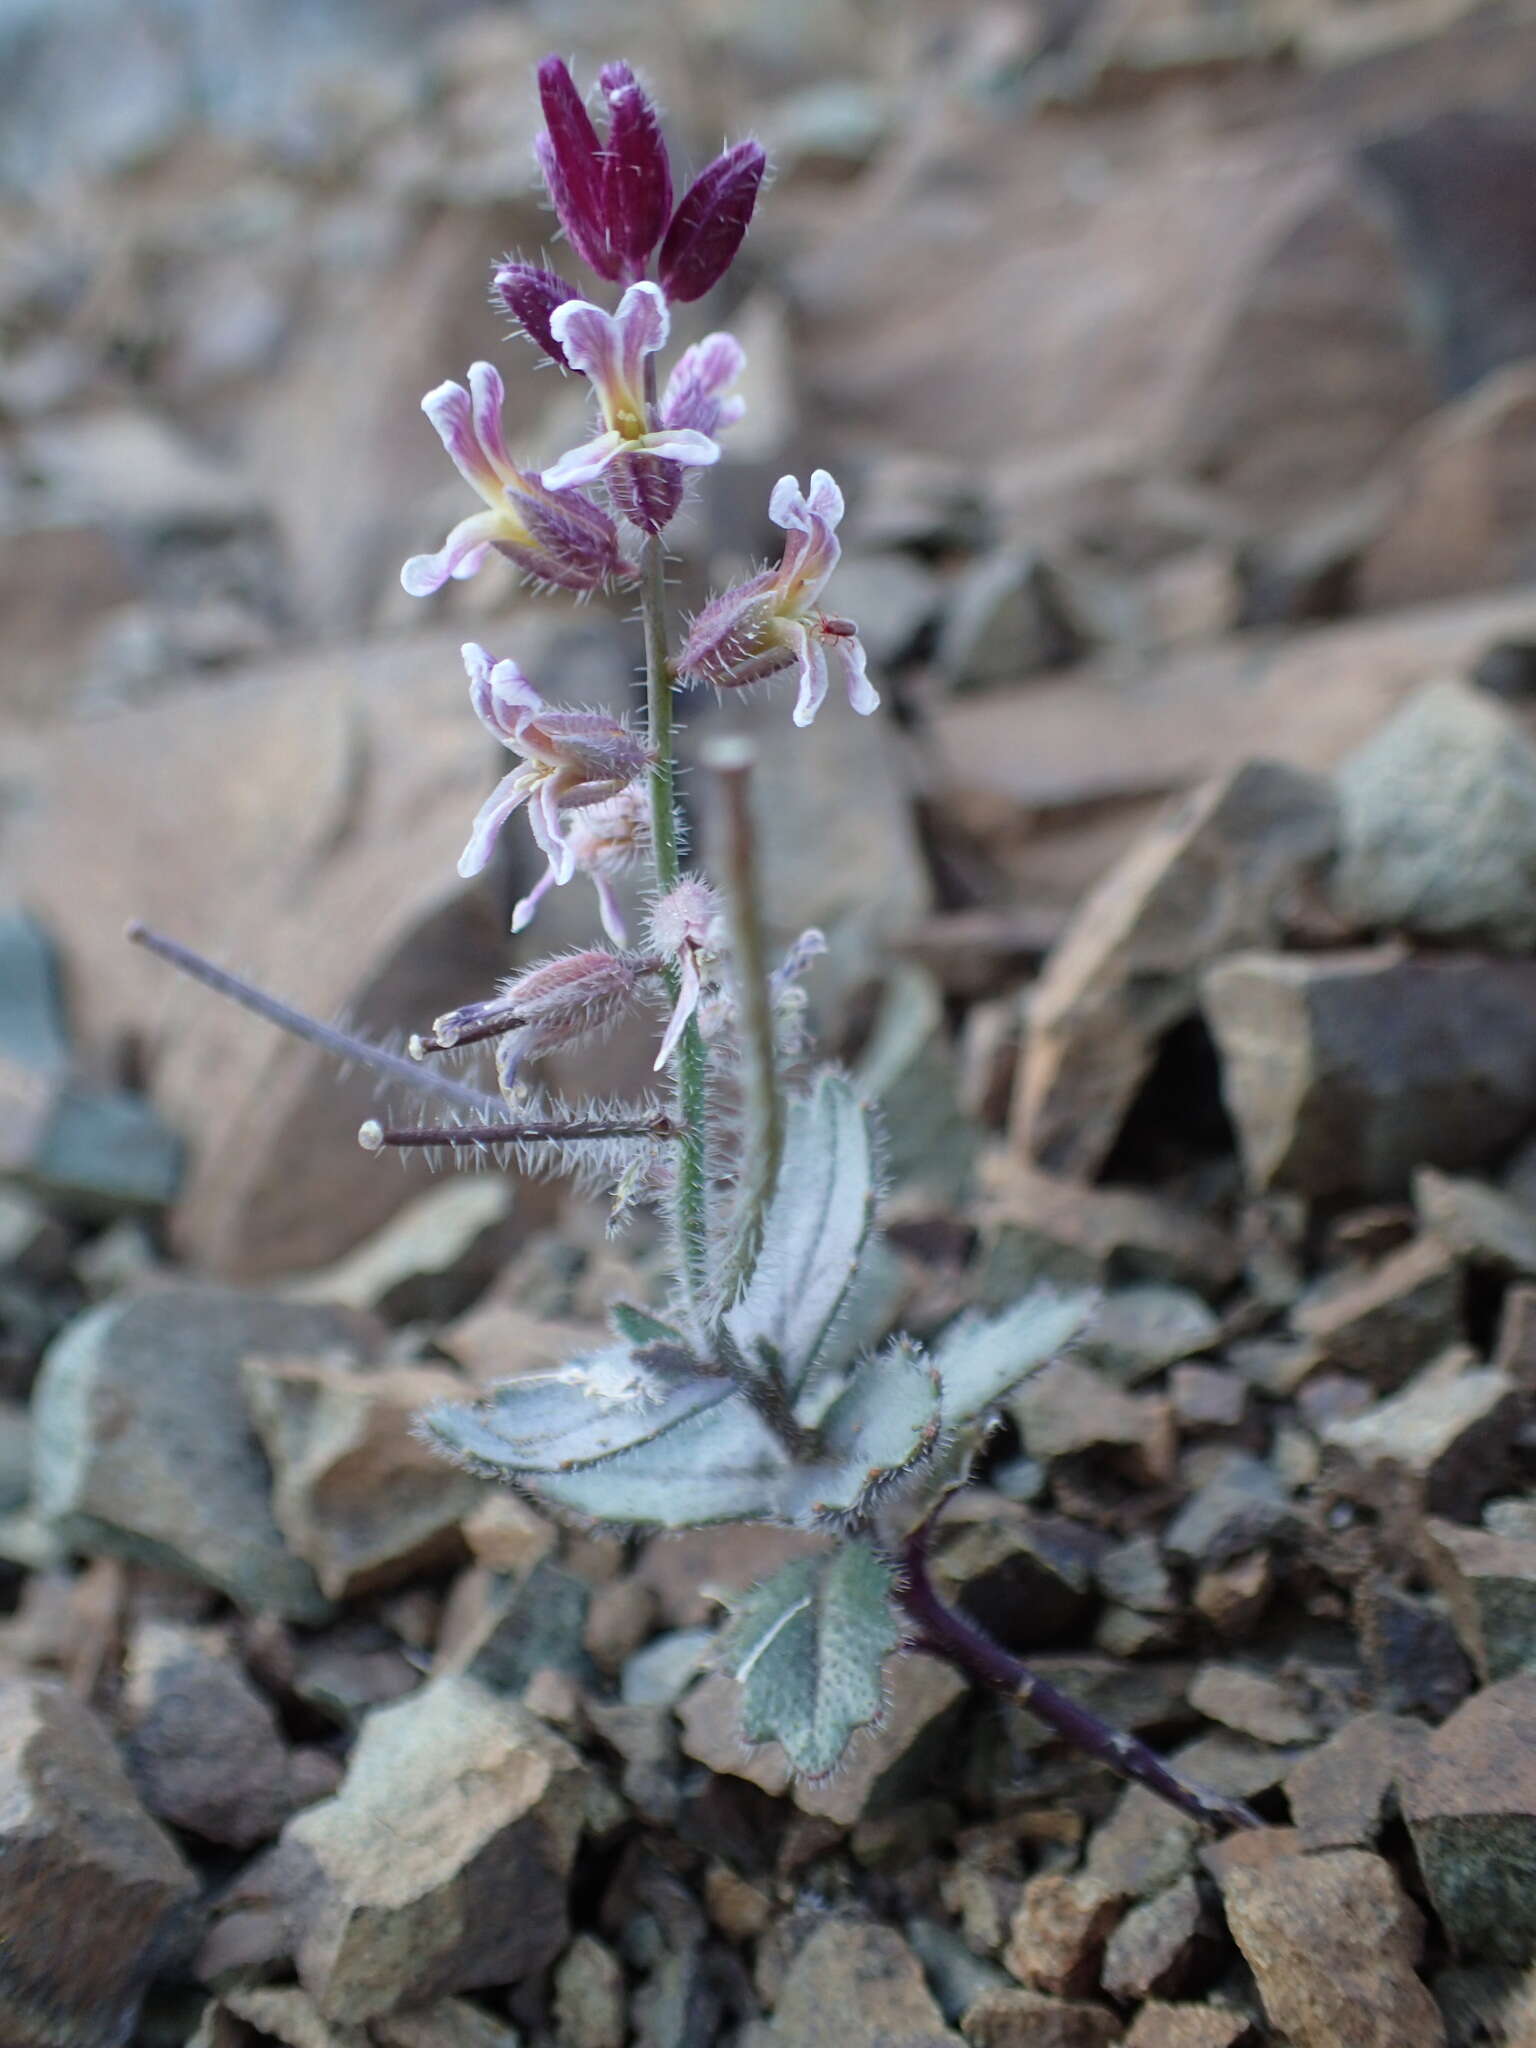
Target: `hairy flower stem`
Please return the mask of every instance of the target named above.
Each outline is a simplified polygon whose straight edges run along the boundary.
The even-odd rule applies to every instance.
[[[1212,1828],[1255,1828],[1264,1824],[1247,1804],[1185,1778],[1139,1738],[1119,1733],[1032,1672],[961,1613],[943,1602],[932,1583],[927,1564],[928,1528],[926,1523],[904,1543],[898,1593],[900,1604],[919,1632],[919,1646],[943,1657],[974,1678],[1007,1695],[1081,1751],[1099,1761],[1121,1777],[1146,1787],[1185,1814]]]
[[[128,940],[161,958],[186,975],[296,1037],[313,1044],[346,1064],[355,1064],[402,1083],[419,1095],[434,1097],[482,1118],[500,1116],[504,1107],[500,1099],[444,1075],[427,1070],[412,1061],[313,1018],[283,1002],[175,940],[134,921],[125,929]]]
[[[719,793],[719,870],[725,893],[737,1018],[741,1032],[744,1110],[743,1153],[737,1211],[719,1283],[719,1306],[728,1309],[753,1270],[761,1243],[766,1212],[776,1186],[783,1146],[784,1116],[777,1068],[774,1023],[757,884],[756,846],[750,799],[752,749],[744,740],[718,740],[708,756]]]
[[[663,549],[660,535],[647,535],[640,555],[640,589],[646,660],[648,742],[655,755],[650,775],[654,867],[658,892],[664,894],[676,886],[681,873],[675,801],[675,749],[672,703],[674,685],[667,642]],[[687,1291],[696,1306],[708,1295],[708,1241],[706,1217],[706,1054],[696,1019],[690,1019],[680,1039],[675,1063],[677,1116],[682,1128],[677,1157],[675,1221]],[[675,1002],[678,992],[678,970],[668,967],[667,990]],[[648,394],[654,406],[654,368],[647,357]]]

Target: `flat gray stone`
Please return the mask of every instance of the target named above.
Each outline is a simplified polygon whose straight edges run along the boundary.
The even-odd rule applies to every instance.
[[[341,1311],[204,1285],[162,1289],[103,1305],[75,1320],[44,1357],[34,1396],[34,1499],[39,1514],[76,1550],[129,1556],[209,1584],[249,1612],[272,1611],[297,1620],[317,1620],[330,1611],[310,1568],[286,1549],[272,1513],[270,1472],[241,1397],[240,1367],[251,1356],[354,1355],[371,1340],[367,1319]]]

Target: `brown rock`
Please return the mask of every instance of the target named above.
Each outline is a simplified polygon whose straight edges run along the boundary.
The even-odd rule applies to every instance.
[[[477,1563],[498,1574],[523,1577],[556,1547],[559,1535],[555,1527],[515,1494],[488,1489],[473,1510],[461,1520],[462,1535]]]
[[[484,735],[464,712],[457,629],[411,637],[370,653],[367,687],[359,691],[355,661],[329,652],[285,660],[212,692],[195,693],[54,736],[42,784],[13,851],[20,882],[60,937],[89,1051],[110,1067],[123,1043],[140,1046],[158,1104],[172,1125],[196,1131],[200,1140],[176,1225],[180,1247],[200,1264],[246,1277],[326,1266],[390,1217],[423,1184],[413,1173],[385,1172],[354,1143],[358,1125],[378,1110],[373,1079],[338,1077],[334,1062],[211,996],[176,983],[167,969],[122,942],[123,927],[133,917],[239,963],[241,971],[321,1019],[346,1011],[359,1030],[400,1034],[488,987],[506,968],[505,917],[489,890],[467,891],[453,873],[466,825],[490,780]]]
[[[1208,1663],[1201,1667],[1188,1692],[1189,1704],[1206,1717],[1240,1733],[1274,1745],[1303,1743],[1315,1739],[1317,1731],[1313,1717],[1298,1705],[1284,1684],[1264,1674],[1239,1665]]]
[[[1324,955],[1239,954],[1214,966],[1204,978],[1204,1007],[1222,1063],[1223,1088],[1252,1186],[1322,1196],[1392,1197],[1402,1193],[1417,1166],[1474,1167],[1508,1145],[1508,1135],[1536,1113],[1536,964],[1456,955],[1412,957],[1395,945]]]
[[[1238,1641],[1254,1627],[1267,1608],[1275,1583],[1273,1560],[1269,1550],[1255,1550],[1224,1565],[1201,1571],[1192,1594],[1194,1606],[1220,1637]]]
[[[1461,1281],[1458,1258],[1441,1240],[1426,1235],[1391,1254],[1363,1275],[1352,1275],[1301,1300],[1291,1314],[1295,1329],[1315,1346],[1320,1358],[1346,1371],[1363,1374],[1379,1386],[1397,1387],[1462,1334]]]
[[[1445,2027],[1429,1991],[1413,1972],[1423,1937],[1423,1920],[1402,1891],[1389,1863],[1365,1851],[1346,1849],[1309,1856],[1280,1857],[1264,1867],[1232,1868],[1223,1877],[1223,1893],[1231,1931],[1256,1977],[1267,2016],[1300,2048],[1337,2048],[1345,2040],[1364,2048],[1445,2048]]]
[[[1091,1877],[1044,1873],[1028,1880],[1014,1916],[1003,1960],[1010,1972],[1029,1988],[1060,1995],[1080,1994],[1096,1986],[1105,1944],[1121,1916],[1123,1897]]]
[[[1536,1665],[1536,1538],[1504,1535],[1431,1518],[1423,1527],[1424,1557],[1431,1581],[1444,1597],[1460,1642],[1484,1682],[1506,1678]]]
[[[1284,1784],[1301,1847],[1310,1850],[1351,1847],[1372,1848],[1395,1807],[1400,1781],[1416,1760],[1428,1733],[1422,1723],[1407,1717],[1375,1712],[1357,1716],[1293,1767]]]
[[[1126,1394],[1102,1374],[1072,1358],[1057,1358],[1029,1376],[1005,1404],[1018,1426],[1026,1454],[1043,1462],[1095,1452],[1117,1454],[1146,1484],[1171,1479],[1176,1452],[1176,1440],[1168,1404],[1158,1397]]]
[[[627,2004],[622,1966],[613,1951],[590,1934],[579,1934],[564,1953],[553,1974],[555,2035],[560,2048],[623,2048],[627,2037]]]
[[[1199,1823],[1173,1810],[1152,1792],[1138,1786],[1127,1787],[1111,1817],[1092,1834],[1083,1874],[1103,1891],[1124,1899],[1148,1898],[1162,1891],[1194,1868],[1196,1846],[1203,1839]]]
[[[241,1374],[246,1403],[273,1468],[273,1512],[290,1548],[313,1568],[324,1593],[337,1600],[379,1590],[414,1574],[462,1558],[465,1549],[456,1524],[482,1499],[484,1484],[454,1468],[414,1435],[414,1420],[431,1401],[465,1399],[468,1389],[455,1375],[436,1368],[401,1364],[360,1370],[345,1362],[320,1359],[247,1359]]]
[[[1525,1393],[1536,1390],[1536,1286],[1513,1286],[1505,1296],[1493,1362]]]
[[[282,2044],[282,2048],[370,2048],[370,2038],[364,2029],[328,2023],[305,1991],[296,1986],[253,1985],[226,1990],[217,2010],[240,2025],[230,2039],[243,2045],[253,2038]],[[222,2046],[221,2037],[215,2033],[214,2040]]]
[[[1101,1981],[1104,1989],[1113,1999],[1138,2000],[1155,1995],[1169,1995],[1187,1987],[1197,1971],[1211,1932],[1202,1896],[1194,1878],[1187,1877],[1133,1908],[1113,1933],[1106,1947]]]
[[[1142,2007],[1126,2039],[1124,2048],[1250,2048],[1256,2037],[1246,2015],[1207,2005],[1174,2005],[1153,2001]]]
[[[354,2023],[460,1991],[517,1981],[554,1960],[566,1938],[566,1886],[582,1824],[585,1775],[575,1751],[531,1716],[466,1679],[444,1678],[367,1717],[339,1794],[290,1821],[275,1852],[300,1980],[328,2017]]]
[[[1506,1678],[1472,1697],[1432,1734],[1415,1766],[1405,1776],[1401,1801],[1432,1903],[1453,1943],[1466,1953],[1523,1967],[1536,1959],[1536,1893],[1529,1876],[1536,1863],[1536,1674]]]
[[[1013,1302],[1033,1279],[1045,1277],[1068,1283],[1104,1284],[1141,1280],[1172,1281],[1217,1294],[1235,1279],[1241,1259],[1233,1240],[1202,1217],[1142,1190],[1091,1188],[1041,1173],[997,1153],[982,1163],[983,1197],[978,1209],[983,1248],[978,1285],[989,1305]]]
[[[274,1836],[294,1806],[288,1756],[272,1707],[252,1686],[219,1637],[173,1623],[150,1620],[138,1624],[129,1649],[121,1717],[128,1770],[148,1808],[159,1817],[206,1839],[245,1850]]]
[[[1455,1352],[1425,1370],[1398,1393],[1376,1403],[1359,1415],[1325,1424],[1322,1433],[1329,1468],[1361,1497],[1382,1509],[1425,1511],[1468,1520],[1486,1497],[1499,1491],[1508,1463],[1519,1402],[1514,1386],[1497,1368],[1467,1365],[1463,1353]]]
[[[1414,1201],[1426,1230],[1431,1232],[1463,1260],[1488,1267],[1507,1276],[1528,1277],[1536,1273],[1536,1214],[1522,1201],[1478,1181],[1444,1175],[1426,1167],[1414,1176]]]
[[[1190,1363],[1174,1366],[1169,1378],[1169,1391],[1175,1417],[1182,1432],[1195,1435],[1241,1430],[1248,1413],[1250,1390],[1247,1382],[1232,1368]]]
[[[985,1992],[966,2009],[961,2021],[962,2033],[973,2048],[1111,2048],[1123,2038],[1118,2019],[1104,2007],[1081,2000],[1058,1998],[1034,1991],[997,1988]]]
[[[182,1921],[198,1887],[172,1842],[142,1808],[104,1732],[72,1694],[52,1683],[19,1681],[0,1687],[0,2036],[20,2048],[79,2041],[119,2048],[133,2036],[142,1992],[183,1932]]]
[[[1101,1167],[1164,1035],[1198,1008],[1198,973],[1224,953],[1277,938],[1286,897],[1309,868],[1319,866],[1332,850],[1335,827],[1333,798],[1326,783],[1275,763],[1253,762],[1184,799],[1154,825],[1093,891],[1030,993],[1012,1132],[1023,1154],[1048,1170],[1087,1180]]]
[[[767,2042],[774,2048],[885,2048],[885,2044],[900,2042],[903,2048],[954,2048],[959,2039],[944,2026],[942,2013],[927,1988],[918,1959],[894,1929],[836,1918],[822,1922],[790,1964],[777,1999]]]
[[[1531,476],[1536,473],[1536,367],[1524,362],[1495,372],[1418,429],[1392,483],[1391,506],[1384,528],[1365,552],[1359,568],[1358,601],[1367,608],[1387,608],[1528,581],[1536,571],[1536,520],[1531,513]]]

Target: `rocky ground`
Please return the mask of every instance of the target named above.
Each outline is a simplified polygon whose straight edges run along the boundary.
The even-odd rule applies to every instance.
[[[1042,8],[676,5],[569,19],[462,8],[82,5],[89,35],[1,8],[0,859],[0,2038],[7,2048],[822,2048],[1469,2048],[1536,2044],[1536,128],[1536,19],[1444,0]],[[938,1555],[948,1587],[1013,1650],[1263,1814],[1263,1831],[1218,1843],[919,1657],[892,1667],[890,1714],[830,1783],[789,1787],[780,1757],[739,1744],[730,1682],[708,1670],[715,1602],[810,1538],[743,1528],[628,1544],[563,1530],[432,1460],[408,1430],[424,1401],[568,1355],[616,1295],[660,1290],[655,1250],[545,1187],[388,1169],[353,1142],[373,1095],[121,945],[128,915],[159,923],[314,1010],[401,1034],[507,971],[517,849],[477,893],[453,877],[465,821],[493,771],[454,680],[466,631],[516,653],[548,694],[625,702],[637,650],[621,618],[529,604],[485,577],[423,607],[398,593],[396,566],[461,509],[416,399],[501,341],[482,294],[488,259],[548,234],[528,184],[529,60],[572,42],[646,63],[695,155],[754,122],[778,165],[729,320],[750,347],[749,419],[681,542],[681,598],[764,549],[767,485],[786,468],[833,467],[852,505],[837,605],[862,623],[889,715],[791,732],[782,699],[758,702],[774,921],[827,929],[818,1019],[891,1124],[891,1317],[922,1333],[1045,1272],[1105,1289],[1089,1340],[1022,1388]],[[552,446],[577,400],[505,358],[517,433]],[[539,949],[587,934],[591,903],[559,899],[540,917]],[[584,1078],[621,1087],[646,1056],[621,1039]]]

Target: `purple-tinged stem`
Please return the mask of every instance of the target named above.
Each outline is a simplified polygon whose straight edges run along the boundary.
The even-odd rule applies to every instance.
[[[1079,1750],[1102,1763],[1119,1776],[1148,1788],[1179,1810],[1207,1826],[1219,1828],[1256,1828],[1264,1823],[1245,1803],[1187,1779],[1139,1738],[1118,1732],[1034,1673],[939,1596],[928,1573],[926,1525],[909,1537],[903,1548],[897,1599],[908,1617],[917,1625],[919,1648],[943,1656],[967,1674],[1010,1697]]]
[[[485,1122],[464,1126],[386,1128],[372,1119],[359,1128],[358,1141],[363,1149],[373,1153],[385,1148],[441,1147],[467,1149],[488,1145],[620,1139],[670,1140],[682,1136],[681,1127],[664,1113],[652,1116],[622,1120],[562,1120]]]
[[[359,1065],[410,1087],[416,1094],[434,1096],[462,1110],[481,1116],[498,1114],[503,1106],[500,1099],[423,1067],[411,1060],[348,1034],[288,1005],[175,940],[134,921],[127,926],[125,936],[189,977],[292,1035],[317,1046],[344,1063]]]

